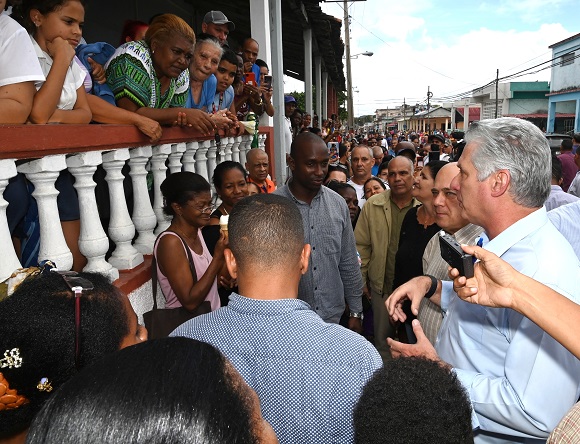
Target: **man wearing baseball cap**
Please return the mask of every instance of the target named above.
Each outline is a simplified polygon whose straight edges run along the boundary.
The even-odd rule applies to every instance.
[[[205,14],[202,24],[202,32],[209,34],[217,38],[222,46],[227,45],[227,40],[229,33],[235,29],[235,24],[228,19],[222,11],[214,11],[212,10]]]

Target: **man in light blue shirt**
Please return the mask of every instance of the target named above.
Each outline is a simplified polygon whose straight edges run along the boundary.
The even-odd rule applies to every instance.
[[[453,291],[452,282],[435,282],[423,275],[398,288],[389,298],[387,305],[394,319],[401,319],[400,304],[403,299],[410,298],[415,311],[424,295],[439,305],[446,314],[434,349],[423,335],[419,325],[414,326],[419,340],[417,345],[404,345],[390,341],[393,354],[422,355],[439,360],[451,366],[468,392],[473,406],[474,437],[476,443],[543,443],[550,432],[580,396],[580,362],[562,346],[530,320],[511,309],[482,307],[461,301]],[[541,131],[531,123],[516,118],[503,118],[482,121],[472,125],[466,135],[467,144],[458,164],[460,171],[450,186],[456,191],[464,213],[469,221],[484,228],[483,247],[503,258],[517,270],[543,283],[576,302],[580,302],[580,263],[570,245],[549,220],[543,204],[550,191],[550,149]]]
[[[550,220],[557,229],[569,242],[580,261],[580,200],[577,200],[576,202],[561,206],[547,213]]]

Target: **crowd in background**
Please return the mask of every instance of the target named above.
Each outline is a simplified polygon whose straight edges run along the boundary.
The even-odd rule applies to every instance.
[[[580,366],[575,353],[549,322],[530,320],[537,313],[510,302],[491,302],[482,296],[511,287],[518,270],[544,285],[537,289],[577,312],[580,247],[577,225],[580,157],[576,144],[563,142],[560,157],[552,156],[544,135],[528,122],[509,118],[478,122],[465,132],[358,134],[344,131],[336,115],[323,120],[298,110],[295,98],[287,94],[285,104],[285,150],[290,177],[286,184],[273,183],[268,154],[258,147],[248,151],[245,164],[223,161],[211,172],[212,184],[198,174],[183,171],[169,175],[161,185],[165,213],[172,223],[155,242],[156,275],[168,309],[194,310],[206,302],[210,312],[180,325],[169,338],[149,340],[126,296],[99,274],[59,272],[49,262],[23,272],[0,308],[0,442],[113,442],[334,443],[413,442],[464,443],[543,442],[580,395]],[[242,121],[273,115],[271,78],[256,41],[248,36],[233,52],[227,36],[236,27],[221,10],[207,12],[198,35],[182,18],[164,13],[147,22],[127,22],[117,49],[101,43],[83,43],[84,0],[24,0],[0,16],[0,123],[132,123],[154,143],[162,136],[162,124],[189,127],[207,135],[244,132]],[[23,264],[34,265],[38,246],[33,229],[38,220],[30,184],[20,175],[7,188],[9,227]],[[78,251],[79,209],[70,174],[64,171],[57,182],[61,223],[78,272],[86,261]],[[460,244],[477,245],[476,281],[449,274],[439,241],[442,230]],[[556,442],[571,429],[566,425],[554,432],[550,442]]]

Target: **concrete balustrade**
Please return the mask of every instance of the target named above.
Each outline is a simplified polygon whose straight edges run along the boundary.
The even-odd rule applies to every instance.
[[[133,127],[118,125],[44,125],[0,126],[0,241],[5,247],[0,259],[0,281],[6,280],[21,264],[13,247],[6,216],[7,203],[2,197],[10,179],[20,172],[35,186],[32,195],[37,201],[39,215],[40,239],[39,260],[49,259],[55,262],[59,269],[71,269],[73,260],[72,255],[65,241],[59,218],[55,182],[61,171],[67,169],[75,179],[74,186],[78,194],[80,213],[79,250],[88,259],[84,270],[102,273],[115,280],[127,270],[138,270],[144,264],[144,255],[151,254],[155,237],[169,225],[170,219],[162,212],[163,202],[160,186],[167,174],[182,171],[196,172],[211,182],[211,177],[217,163],[226,160],[240,161],[244,165],[246,153],[250,148],[252,136],[222,136],[219,149],[213,138],[204,140],[178,128],[164,128],[164,137],[158,145],[152,146]],[[94,174],[100,164],[105,169],[110,205],[109,225],[106,233],[103,227],[95,193]],[[133,189],[133,208],[128,208],[123,182],[126,178],[126,164]],[[105,260],[111,240],[114,246],[111,256]],[[264,147],[265,135],[259,135],[260,146]],[[149,271],[140,274],[148,281]],[[271,128],[265,128],[265,132],[272,136]],[[17,166],[15,159],[22,159]]]

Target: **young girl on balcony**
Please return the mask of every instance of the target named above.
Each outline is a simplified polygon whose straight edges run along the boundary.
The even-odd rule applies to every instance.
[[[15,16],[31,35],[31,41],[47,81],[35,83],[37,91],[34,97],[29,122],[39,124],[55,123],[72,124],[87,124],[91,122],[92,115],[84,88],[85,74],[74,60],[76,46],[81,39],[84,20],[84,0],[24,0],[20,6],[15,9]],[[61,172],[55,185],[59,193],[58,200],[61,223],[67,244],[73,255],[73,269],[80,271],[86,262],[80,251],[78,245],[80,230],[80,213],[76,193],[72,185],[72,176],[66,170]],[[34,257],[34,246],[27,249],[24,245],[23,255],[30,251]],[[38,240],[33,237],[28,239],[31,245]]]

